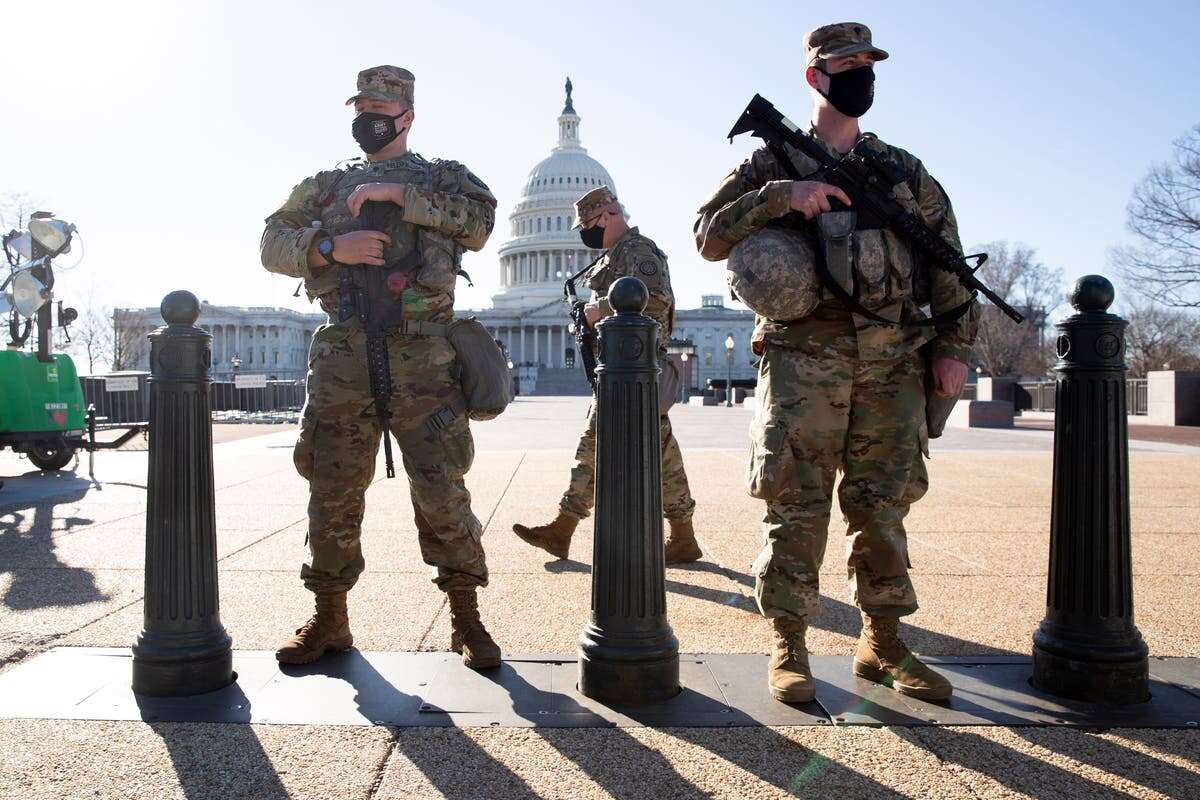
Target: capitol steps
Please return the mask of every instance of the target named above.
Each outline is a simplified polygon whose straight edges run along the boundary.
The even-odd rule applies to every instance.
[[[577,366],[573,368],[539,368],[535,390],[532,394],[538,396],[583,396],[591,394],[591,390],[581,366]]]

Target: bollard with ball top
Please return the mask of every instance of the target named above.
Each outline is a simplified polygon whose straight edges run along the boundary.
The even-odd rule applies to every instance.
[[[678,642],[667,620],[662,526],[657,347],[658,323],[643,314],[649,296],[645,285],[635,277],[622,277],[613,284],[607,297],[616,314],[598,323],[599,353],[596,371],[597,437],[591,619],[579,637],[579,691],[589,698],[612,704],[648,704],[667,700],[679,692]]]
[[[210,398],[211,335],[195,326],[201,305],[191,292],[173,291],[162,300],[161,313],[167,325],[150,334],[150,366],[149,461],[147,485],[144,626],[133,647],[133,692],[153,696],[195,695],[219,689],[233,682],[231,639],[219,619]]]
[[[1149,700],[1148,648],[1134,623],[1130,523],[1124,348],[1125,320],[1106,311],[1115,298],[1112,284],[1100,275],[1080,277],[1069,298],[1076,312],[1058,323],[1057,347],[1053,490],[1046,614],[1033,638],[1033,686],[1056,696],[1095,703],[1128,704]]]

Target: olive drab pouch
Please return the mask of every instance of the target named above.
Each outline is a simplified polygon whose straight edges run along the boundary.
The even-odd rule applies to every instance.
[[[446,334],[455,351],[460,373],[460,382],[466,405],[466,411],[470,419],[478,421],[490,420],[502,413],[513,398],[513,381],[503,352],[484,326],[473,317],[452,321]]]
[[[854,211],[823,212],[816,219],[818,235],[826,269],[831,277],[846,294],[854,294],[853,257],[853,236],[858,218]]]
[[[683,368],[679,355],[663,355],[659,361],[660,373],[658,379],[659,411],[660,416],[667,414],[670,409],[678,400],[682,390],[683,382]]]
[[[925,375],[926,402],[925,406],[926,416],[926,423],[929,439],[939,438],[942,434],[949,417],[961,396],[961,392],[951,397],[942,397],[936,393],[932,367],[933,359],[932,342],[922,345],[921,352]]]

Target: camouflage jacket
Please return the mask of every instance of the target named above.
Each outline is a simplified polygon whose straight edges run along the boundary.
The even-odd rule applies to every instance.
[[[306,261],[310,246],[320,231],[335,236],[359,229],[359,222],[350,215],[346,200],[357,185],[373,182],[405,183],[405,202],[400,214],[395,215],[383,257],[390,262],[420,254],[413,281],[401,296],[406,318],[447,323],[453,316],[454,289],[464,249],[479,251],[493,229],[496,201],[487,186],[457,161],[426,160],[413,152],[381,162],[358,162],[347,167],[318,173],[295,186],[283,206],[267,218],[260,246],[261,261],[268,271],[303,279],[310,300],[318,300],[323,310],[336,320],[338,288],[342,267],[312,270]]]
[[[602,317],[607,317],[615,313],[606,298],[610,286],[619,278],[631,275],[640,279],[649,290],[649,299],[644,313],[659,322],[659,347],[664,350],[673,328],[675,306],[665,254],[647,237],[640,234],[636,226],[627,230],[593,265],[587,276],[587,283],[599,305]]]
[[[925,317],[918,307],[928,304],[935,314],[948,311],[967,301],[969,294],[950,273],[937,269],[891,230],[858,230],[854,235],[853,266],[859,286],[859,301],[866,308],[886,318],[899,321]],[[823,289],[822,313],[785,324],[758,317],[753,344],[758,352],[766,340],[786,345],[842,334],[852,324],[860,358],[867,360],[894,359],[933,339],[934,355],[968,361],[978,327],[979,303],[974,303],[966,315],[933,331],[927,326],[890,326],[847,312],[838,323],[840,304]],[[701,207],[694,229],[698,251],[706,260],[724,260],[733,246],[752,232],[789,214],[792,181],[769,149],[763,146],[726,177],[712,197]],[[894,187],[894,198],[919,216],[955,248],[961,250],[954,213],[945,192],[914,155],[876,140],[870,140],[909,173],[911,179]],[[818,165],[798,150],[784,146],[800,175],[811,174]]]

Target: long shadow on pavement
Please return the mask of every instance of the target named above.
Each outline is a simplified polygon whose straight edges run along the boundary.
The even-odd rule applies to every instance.
[[[286,800],[291,797],[280,781],[275,767],[250,725],[241,723],[224,724],[148,722],[149,727],[162,739],[172,763],[180,789],[187,800],[208,800],[216,797],[237,800],[244,798],[258,800]],[[231,701],[239,700],[245,721],[250,720],[250,703],[236,683],[222,691],[232,692]],[[145,703],[139,698],[144,718],[152,717],[154,706],[163,701],[150,697]]]
[[[386,757],[385,764],[389,764],[397,751],[416,767],[442,795],[447,797],[492,796],[538,798],[537,794],[521,777],[495,759],[458,728],[390,728],[394,748]],[[348,680],[356,692],[354,700],[360,711],[367,719],[379,719],[398,708],[418,709],[421,699],[396,688],[364,659],[360,659],[356,669],[350,672]]]
[[[55,473],[38,477],[48,481],[62,481],[63,491],[50,498],[33,500],[23,507],[19,504],[0,510],[0,573],[9,572],[13,577],[0,601],[8,608],[19,611],[52,606],[81,605],[110,599],[95,586],[95,575],[88,569],[68,566],[60,561],[55,553],[54,527],[56,506],[81,500],[93,486],[90,482],[66,473]],[[93,520],[81,517],[65,517],[59,521],[66,530],[91,524]]]
[[[1110,785],[1106,785],[1076,772],[964,729],[912,728],[915,740],[945,763],[964,767],[990,779],[1017,794],[1041,800],[1059,800],[1064,797],[1125,798],[1133,796]],[[1069,746],[1071,751],[1064,754],[1075,758],[1079,746],[1067,744],[1076,736],[1088,736],[1081,731],[1065,731],[1057,744]],[[1120,761],[1101,765],[1103,771],[1120,770]],[[1130,780],[1139,784],[1145,778],[1143,773]],[[1117,748],[1123,757],[1135,751]],[[1186,796],[1167,791],[1167,796],[1179,797]],[[1021,729],[1005,729],[1021,734]],[[1166,766],[1155,759],[1155,766]],[[961,780],[969,780],[968,776],[960,775]]]

